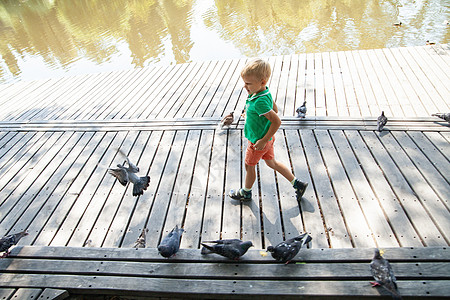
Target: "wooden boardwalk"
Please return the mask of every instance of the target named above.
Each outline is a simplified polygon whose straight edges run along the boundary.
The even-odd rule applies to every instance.
[[[241,113],[245,100],[239,73],[246,59],[205,62],[81,76],[0,85],[0,236],[26,229],[29,233],[18,245],[29,247],[99,247],[107,249],[132,247],[143,228],[148,227],[147,247],[155,249],[163,236],[177,224],[185,229],[181,243],[182,251],[198,251],[201,241],[222,238],[239,238],[252,241],[256,249],[262,249],[303,232],[309,232],[313,239],[310,249],[343,248],[405,247],[443,249],[447,256],[450,237],[450,125],[430,114],[450,111],[450,49],[445,45],[270,57],[274,72],[269,85],[278,105],[283,122],[276,136],[275,151],[277,159],[289,166],[298,178],[310,184],[301,202],[296,201],[292,186],[263,163],[259,163],[252,201],[243,203],[227,198],[228,191],[241,186],[245,177],[243,165],[246,143],[243,133],[244,120],[240,118],[227,131],[216,128],[221,116],[231,111]],[[108,168],[124,161],[117,148],[122,149],[151,179],[150,186],[143,196],[133,197],[129,186],[125,188],[107,173]],[[376,132],[376,118],[383,109],[390,120],[384,132]],[[309,113],[304,121],[295,118],[295,110],[306,98]],[[39,287],[65,288],[57,284]],[[23,285],[3,286],[14,289]]]

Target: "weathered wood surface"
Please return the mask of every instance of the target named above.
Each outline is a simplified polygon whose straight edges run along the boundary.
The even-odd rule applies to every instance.
[[[233,59],[231,60],[198,62],[164,67],[148,67],[141,69],[75,76],[68,78],[49,79],[5,85],[0,100],[0,121],[51,120],[105,120],[138,119],[142,120],[176,118],[220,117],[231,111],[242,112],[245,95],[239,73],[247,59]],[[377,116],[384,110],[387,116],[400,118],[425,117],[437,112],[450,111],[449,66],[450,51],[446,45],[427,46],[306,54],[299,54],[267,58],[274,70],[269,85],[282,116],[296,116],[295,109],[307,100],[308,116],[372,117]]]
[[[302,249],[292,264],[286,265],[278,263],[269,256],[263,256],[259,250],[251,250],[238,261],[232,261],[216,255],[201,255],[199,250],[182,249],[175,258],[167,259],[161,257],[154,248],[141,249],[68,247],[26,247],[15,247],[9,257],[0,261],[0,287],[6,292],[19,287],[26,287],[26,291],[37,291],[47,287],[64,290],[74,293],[95,294],[130,294],[151,296],[196,297],[254,297],[262,295],[267,297],[332,296],[353,296],[366,297],[386,294],[383,290],[370,287],[371,275],[368,266],[374,249]],[[450,292],[450,250],[445,247],[435,247],[421,248],[407,247],[409,248],[386,248],[384,256],[390,260],[398,281],[399,291],[404,297],[445,296]]]
[[[259,249],[306,231],[313,235],[312,248],[348,248],[424,246],[449,245],[449,222],[449,140],[447,131],[374,131],[373,130],[282,129],[277,132],[275,146],[278,159],[294,171],[298,178],[310,184],[300,204],[295,198],[294,190],[287,181],[260,162],[252,201],[247,203],[234,202],[227,196],[228,190],[239,188],[244,180],[243,164],[246,141],[241,130],[191,129],[174,130],[6,132],[1,139],[0,189],[3,195],[0,208],[0,234],[4,235],[22,230],[28,230],[29,234],[20,241],[20,245],[82,246],[89,241],[95,247],[131,247],[144,227],[148,227],[148,247],[156,247],[164,234],[177,225],[184,228],[186,240],[182,239],[182,247],[198,249],[200,241],[222,238],[249,238]],[[119,147],[141,168],[140,174],[149,174],[152,182],[144,195],[136,197],[131,196],[131,186],[123,187],[106,171],[125,159],[116,151]]]

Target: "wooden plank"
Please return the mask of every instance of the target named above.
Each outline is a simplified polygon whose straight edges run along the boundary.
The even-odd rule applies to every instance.
[[[412,138],[414,142],[417,146],[423,153],[431,163],[447,182],[448,185],[450,176],[450,168],[448,168],[448,159],[433,143],[431,139],[433,137],[442,138],[438,132],[429,133],[415,132],[408,132],[407,134]]]
[[[337,55],[341,72],[343,87],[346,99],[348,110],[350,116],[361,116],[361,111],[358,104],[356,97],[355,91],[350,72],[349,68],[349,64],[346,57],[346,52],[342,51],[338,51]]]
[[[180,249],[175,258],[168,260],[158,254],[157,248],[107,248],[85,247],[65,247],[43,246],[16,246],[11,249],[11,254],[7,257],[10,259],[22,258],[33,259],[90,260],[113,261],[137,261],[141,262],[145,261],[177,263],[180,262],[221,262],[225,263],[236,264],[237,262],[218,255],[202,255],[200,249]],[[294,261],[299,261],[307,263],[320,262],[330,262],[338,263],[346,262],[350,263],[355,262],[362,262],[369,263],[373,256],[374,252],[374,248],[319,248],[315,249],[302,249]],[[417,247],[404,247],[384,248],[384,257],[393,263],[396,262],[450,262],[450,250],[447,245],[439,247],[432,246],[426,247],[421,246]],[[244,256],[240,258],[239,262],[244,263],[274,263],[280,265],[270,255],[262,256],[259,249],[250,248]]]
[[[279,198],[277,180],[274,169],[269,168],[262,159],[258,164],[260,185],[261,201],[262,221],[264,233],[264,245],[275,245],[283,240],[283,228],[282,228],[279,202]]]
[[[414,193],[419,199],[425,209],[441,232],[441,234],[438,238],[449,240],[450,237],[446,231],[450,226],[450,213],[448,208],[436,194],[426,181],[424,171],[425,173],[424,167],[419,165],[421,163],[425,163],[423,159],[422,160],[417,156],[412,156],[413,149],[406,149],[412,141],[404,134],[399,134],[394,132],[390,135],[387,135],[383,137],[382,141],[397,166]],[[421,169],[422,173],[417,168],[418,165]],[[418,159],[413,163],[412,159]],[[444,198],[448,201],[448,196]],[[397,149],[392,152],[391,149]],[[427,178],[428,180],[432,180],[432,178]],[[404,151],[399,151],[400,148]]]
[[[90,194],[91,199],[84,212],[73,229],[73,233],[67,245],[72,246],[82,246],[87,242],[88,238],[95,227],[94,226],[105,231],[108,224],[97,222],[100,214],[105,207],[112,209],[117,205],[115,201],[118,198],[110,198],[109,195],[113,186],[120,184],[115,177],[109,174],[105,174],[95,191]],[[120,149],[128,154],[130,150],[137,138],[139,132],[130,132],[120,137],[124,140],[117,141],[117,147],[110,147],[106,155],[104,156],[115,156],[111,162],[110,159],[104,163],[110,163],[109,167],[114,167],[118,163],[124,163],[125,159],[116,149]],[[129,159],[138,166],[140,166],[140,161],[139,156],[129,156]],[[91,245],[100,245],[104,237],[100,237],[102,238],[94,240],[91,239]],[[140,169],[138,175],[145,174],[145,169]],[[114,213],[110,213],[109,217],[114,216]],[[144,139],[146,142],[146,136],[144,133]]]
[[[336,94],[337,110],[339,116],[349,116],[349,108],[345,93],[343,81],[342,76],[342,69],[339,63],[338,57],[336,52],[330,52],[329,57],[331,61],[331,68],[333,81],[334,85],[334,89]]]
[[[296,198],[295,191],[291,183],[279,173],[276,174],[277,179],[279,199],[279,203],[281,212],[283,229],[285,239],[293,238],[301,233],[305,232],[300,211],[300,205]],[[284,131],[278,131],[276,134],[276,140],[274,144],[275,158],[277,161],[283,164],[291,171],[290,161],[284,133]]]
[[[85,134],[81,132],[76,132],[67,142],[47,167],[45,171],[41,173],[35,181],[40,183],[40,190],[35,194],[31,192],[35,197],[28,197],[24,200],[25,204],[20,216],[13,222],[7,225],[12,226],[11,232],[18,232],[29,227],[30,224],[37,219],[41,219],[47,217],[47,205],[51,199],[51,194],[57,192],[67,184],[73,180],[73,178],[67,179],[67,174],[86,143],[91,139],[93,133],[89,133]],[[40,177],[49,178],[47,182]],[[31,233],[33,236],[37,230]],[[41,224],[45,223],[44,220]]]
[[[192,105],[191,108],[195,110],[192,116],[195,117],[201,117],[205,114],[206,110],[215,97],[216,93],[223,90],[223,83],[222,83],[225,79],[225,77],[232,64],[232,60],[225,60],[221,66],[216,74],[215,78],[213,82],[209,87],[205,94],[204,99],[200,102],[198,106]],[[217,65],[220,66],[220,64]]]
[[[244,67],[247,61],[246,59],[241,59],[234,73],[236,77],[233,77],[234,81],[232,79],[230,82],[230,88],[226,90],[222,97],[213,114],[215,116],[224,116],[230,112],[234,111],[237,119],[244,112],[245,102],[247,95],[243,88],[243,82],[240,73]]]
[[[314,54],[312,53],[307,53],[306,56],[306,65],[305,84],[304,89],[305,87],[305,99],[304,99],[307,103],[306,105],[308,114],[313,116],[317,115],[316,112],[315,85],[314,58]],[[303,103],[299,103],[297,107],[301,105]]]
[[[87,143],[83,151],[77,159],[72,167],[67,174],[63,184],[58,185],[57,189],[52,193],[49,199],[46,203],[43,210],[38,217],[33,220],[29,227],[29,235],[22,238],[23,244],[32,243],[39,245],[48,245],[64,220],[77,198],[86,183],[86,178],[89,178],[98,161],[100,155],[104,152],[104,148],[97,147],[105,136],[105,133],[95,133],[91,140]],[[110,133],[109,137],[111,140],[112,136]]]
[[[430,98],[421,81],[423,79],[416,77],[418,76],[408,61],[406,57],[403,57],[403,53],[399,49],[401,48],[391,48],[389,49],[393,54],[400,65],[401,65],[405,75],[413,89],[416,93],[423,107],[422,115],[424,112],[428,115],[432,115],[431,114],[437,111],[437,108]]]
[[[197,200],[190,197],[192,191],[191,186],[193,179],[194,167],[196,160],[201,160],[205,158],[198,156],[199,146],[201,134],[201,131],[197,130],[188,131],[188,134],[183,151],[183,155],[178,170],[177,175],[169,204],[167,209],[166,216],[161,234],[161,238],[170,232],[176,225],[181,228],[185,217],[188,204]]]
[[[223,72],[227,69],[226,61],[222,60],[218,61],[211,73],[207,76],[207,80],[204,82],[202,87],[195,96],[192,101],[190,105],[186,111],[183,115],[183,118],[198,117],[202,115],[204,111],[197,113],[198,109],[205,106],[210,100],[210,95],[215,89],[217,85],[217,81],[221,80],[218,75],[223,76]]]
[[[424,209],[417,197],[404,177],[400,170],[390,156],[398,147],[391,150],[390,147],[386,149],[377,137],[376,133],[366,132],[360,132],[367,146],[370,148],[371,152],[396,196],[408,217],[410,221],[414,226],[420,237],[422,243],[427,246],[434,246],[447,244],[442,237],[442,233],[437,228],[433,221]],[[387,137],[384,135],[383,139]]]
[[[213,71],[217,65],[217,61],[211,62],[203,62],[203,66],[196,75],[196,76],[191,82],[187,89],[188,93],[184,99],[178,99],[182,101],[177,101],[177,105],[176,105],[172,115],[173,117],[178,118],[184,117],[188,110],[191,105],[196,101],[196,97],[201,91],[203,87],[207,83],[210,78]]]
[[[79,108],[75,112],[66,118],[70,119],[88,119],[91,114],[99,109],[108,101],[104,100],[108,92],[115,91],[116,86],[120,84],[118,83],[125,78],[130,74],[125,71],[121,71],[119,72],[113,72],[106,74],[104,78],[91,90],[87,94],[83,96],[82,101],[83,105],[83,109]]]
[[[429,59],[433,61],[435,66],[437,67],[437,71],[445,82],[445,78],[450,79],[450,75],[448,73],[447,75],[447,70],[450,64],[450,60],[444,58],[447,56],[445,51],[440,50],[436,49],[440,46],[436,47],[428,47],[424,46],[426,47],[415,47],[418,51],[422,53],[426,53]]]
[[[206,198],[210,165],[214,135],[214,131],[210,130],[206,130],[201,132],[200,140],[198,148],[197,159],[196,157],[190,190],[188,197],[188,203],[183,225],[184,231],[181,242],[181,248],[198,249],[200,244],[200,236]]]
[[[98,105],[96,109],[91,109],[87,118],[90,119],[105,119],[115,115],[115,107],[120,104],[124,104],[121,95],[128,92],[130,87],[137,83],[141,73],[142,69],[126,71],[124,75],[119,82],[118,82],[111,88],[106,90],[102,90],[102,94],[98,100],[97,98],[97,103],[101,103],[101,105]]]
[[[370,185],[373,192],[376,196],[385,216],[386,220],[389,224],[394,232],[394,236],[385,236],[384,238],[396,238],[401,246],[421,246],[423,245],[415,229],[414,225],[409,218],[399,201],[384,175],[382,170],[378,165],[371,151],[375,151],[373,145],[366,145],[359,132],[348,130],[344,132],[355,156]]]
[[[369,78],[363,63],[364,58],[362,56],[360,51],[352,51],[352,55],[355,66],[361,82],[362,89],[363,89],[368,107],[369,115],[376,116],[374,115],[379,115],[380,110],[378,106],[376,97],[375,96],[375,92],[371,85],[371,82]]]
[[[226,158],[227,136],[216,131],[214,136],[208,182],[208,186],[202,227],[201,238],[202,241],[215,240],[220,238],[221,232],[221,219],[223,208],[222,201],[230,201],[227,195],[228,191],[224,190],[224,174]]]
[[[128,222],[126,230],[123,230],[123,237],[119,240],[116,238],[112,239],[117,233],[112,235],[108,235],[103,246],[113,245],[127,247],[132,247],[143,229],[148,226],[148,218],[153,209],[155,199],[158,195],[163,194],[167,197],[167,194],[172,190],[172,186],[162,186],[164,192],[160,192],[161,186],[164,174],[166,171],[166,166],[171,150],[171,145],[173,144],[176,133],[175,131],[166,131],[163,134],[158,147],[148,174],[151,179],[151,183],[147,191],[140,197]],[[159,239],[159,232],[154,234],[153,232],[154,238]],[[170,172],[173,172],[173,166],[169,166]],[[171,173],[169,175],[173,176],[175,174]],[[151,232],[147,235],[150,236]]]
[[[235,295],[244,296],[255,296],[263,294],[267,297],[272,296],[293,296],[297,298],[302,295],[315,296],[351,296],[355,295],[368,296],[379,296],[380,289],[368,288],[368,281],[286,281],[252,280],[247,281],[227,280],[209,281],[201,280],[179,279],[103,276],[87,276],[23,274],[1,274],[0,279],[3,287],[10,286],[28,286],[32,288],[47,287],[72,291],[99,291],[113,293],[118,291],[135,292],[143,292],[147,295],[155,295],[193,297],[198,295],[230,298]],[[405,280],[398,283],[400,295],[406,296],[447,296],[450,292],[450,286],[446,280],[426,280],[418,282]]]
[[[6,259],[0,262],[1,273],[19,273],[70,274],[75,275],[124,276],[149,277],[156,278],[160,277],[169,278],[220,280],[228,279],[243,280],[275,279],[280,280],[342,280],[354,279],[371,281],[372,277],[366,262],[358,263],[348,263],[344,262],[334,263],[324,263],[318,262],[291,264],[280,268],[280,263],[268,263],[264,264],[250,263],[240,263],[194,262],[184,262],[170,263],[162,262],[82,260],[58,260],[36,259]],[[409,279],[422,280],[433,279],[450,280],[450,262],[393,262],[392,267],[397,280]]]
[[[41,295],[40,294],[40,298],[45,299],[60,300],[65,299],[69,297],[69,295],[68,291],[61,289],[59,289],[45,288]]]
[[[448,196],[450,192],[449,177],[443,177],[439,170],[439,169],[450,170],[450,164],[448,160],[444,160],[434,148],[434,152],[431,148],[429,154],[417,145],[426,143],[426,138],[422,135],[420,135],[420,141],[417,141],[418,133],[411,133],[413,134],[393,132],[393,134],[411,160],[429,185],[439,197],[442,203],[449,209]],[[435,165],[431,162],[435,160],[437,164],[441,164],[436,169]],[[435,157],[430,157],[433,152]],[[412,137],[415,134],[416,138]],[[407,134],[408,138],[405,138]]]
[[[331,139],[328,132],[319,130],[314,133],[327,170],[327,173],[331,181],[333,190],[337,200],[337,204],[344,218],[347,229],[350,235],[350,238],[355,247],[373,247],[375,244],[370,230],[361,207],[357,200],[357,198],[347,176],[346,171]]]
[[[4,137],[1,142],[0,155],[1,160],[0,165],[0,176],[6,172],[17,160],[16,157],[23,153],[24,146],[36,135],[33,133],[28,133],[22,132],[24,133],[10,132],[3,132],[2,136]]]
[[[42,289],[36,288],[19,288],[11,297],[10,299],[38,299],[42,292]],[[50,298],[48,299],[52,299],[54,298]]]
[[[411,69],[414,73],[426,92],[430,101],[436,109],[434,112],[444,111],[448,111],[450,108],[449,104],[447,103],[450,96],[449,91],[443,86],[438,78],[434,75],[433,71],[428,68],[426,64],[419,65],[422,61],[421,56],[417,55],[413,56],[412,54],[416,54],[410,51],[406,48],[398,48],[399,52],[401,52],[408,63]]]
[[[295,103],[297,90],[296,89],[296,85],[298,69],[298,55],[292,54],[290,57],[290,66],[287,81],[286,94],[286,98],[285,105],[283,111],[285,116],[295,116],[296,114],[295,109],[296,111]]]
[[[351,80],[352,85],[355,93],[356,101],[360,111],[360,116],[364,117],[365,116],[370,116],[370,111],[368,102],[358,72],[353,55],[355,51],[346,51],[344,52],[348,67],[348,71],[351,78],[347,79],[349,81]]]
[[[1,206],[0,215],[1,224],[5,225],[5,218],[9,222],[16,217],[15,212],[20,213],[27,201],[23,200],[33,195],[39,191],[39,187],[36,179],[41,172],[45,168],[71,135],[71,133],[62,134],[58,133],[51,135],[44,145],[45,149],[39,149],[41,153],[35,157],[40,159],[27,165],[32,169],[28,172],[20,173],[12,178],[14,179],[1,191],[6,195]],[[5,227],[2,226],[2,233],[4,234]],[[60,141],[60,145],[56,144],[59,139]],[[30,185],[29,181],[33,182],[35,184]],[[15,207],[18,202],[19,206]]]
[[[168,211],[171,199],[174,195],[174,188],[177,184],[177,173],[182,161],[182,154],[185,149],[186,140],[188,135],[188,131],[177,131],[175,135],[165,167],[149,214],[148,221],[143,224],[141,228],[147,227],[149,231],[147,237],[147,247],[155,247],[159,244],[161,235],[163,234],[163,227],[167,212]],[[136,240],[141,232],[132,231],[134,232],[128,231],[123,242],[122,246],[131,246]]]
[[[278,76],[278,85],[277,90],[272,92],[276,92],[274,96],[274,100],[277,103],[280,115],[290,115],[290,112],[284,111],[287,103],[287,89],[288,81],[291,65],[291,56],[284,55],[280,57],[281,67],[281,72]]]
[[[333,131],[335,130],[329,132],[336,150],[338,154],[348,179],[357,201],[362,211],[372,236],[379,247],[390,247],[399,246],[391,227],[385,218],[385,216],[371,187],[349,143],[348,138],[343,131]],[[358,222],[349,220],[350,222],[360,226]],[[351,192],[346,195],[350,198]]]
[[[135,155],[141,155],[140,166],[141,170],[150,170],[146,173],[150,178],[150,185],[143,195],[133,201],[125,200],[132,198],[132,186],[130,186],[124,191],[122,186],[116,184],[111,191],[110,197],[119,197],[122,199],[116,215],[112,220],[106,236],[101,246],[104,247],[120,247],[128,227],[134,234],[139,235],[145,225],[149,207],[151,207],[162,172],[174,135],[173,131],[169,132],[153,131],[145,146],[141,153],[139,152],[146,136],[142,135],[136,143],[132,150]],[[95,230],[91,233],[90,240],[95,241],[99,239],[95,236],[104,234]],[[108,220],[108,214],[106,210],[100,217]]]
[[[102,145],[98,145],[103,151],[90,157],[86,164],[92,164],[95,166],[93,172],[84,178],[83,187],[81,191],[78,190],[79,185],[72,185],[69,196],[74,196],[74,202],[62,221],[59,228],[54,237],[51,241],[51,245],[67,245],[69,242],[83,214],[88,207],[93,195],[97,189],[99,184],[105,175],[111,176],[106,173],[106,166],[110,166],[115,154],[115,151],[106,151],[110,148],[119,148],[126,134],[125,132],[113,133],[107,134],[108,138],[102,139]],[[82,241],[77,241],[75,245],[79,246],[84,244],[84,240]],[[76,192],[72,190],[77,190]]]
[[[225,185],[225,195],[228,195],[230,190],[238,190],[243,187],[243,182],[241,168],[242,164],[241,162],[242,140],[241,131],[230,130],[226,132],[228,136],[227,142],[225,178],[224,187]],[[226,196],[223,203],[222,224],[221,237],[225,239],[241,238],[241,201],[232,199]]]
[[[262,200],[260,196],[260,187],[258,183],[260,182],[260,176],[257,171],[255,183],[252,188],[252,201],[246,201],[241,203],[242,225],[242,240],[246,241],[250,240],[256,249],[261,249],[265,248],[263,237],[262,217],[261,210]],[[248,140],[243,137],[242,140],[241,163],[242,184],[245,182],[245,158]],[[232,199],[226,197],[230,200]]]
[[[295,175],[299,180],[308,183],[308,187],[300,202],[300,209],[304,230],[313,236],[313,240],[310,244],[310,247],[315,248],[325,248],[329,247],[327,236],[321,216],[321,214],[316,195],[314,192],[313,182],[309,170],[309,166],[305,156],[300,138],[296,130],[285,130],[285,134],[292,168]]]
[[[57,107],[53,110],[45,115],[45,119],[51,120],[52,119],[59,119],[61,114],[62,114],[76,104],[79,96],[76,96],[84,91],[83,87],[89,89],[96,85],[100,76],[97,74],[89,74],[80,81],[64,94],[62,98],[60,95],[60,99],[57,100]],[[34,119],[39,119],[39,116],[35,116]]]
[[[185,80],[190,74],[191,70],[196,69],[196,62],[191,64],[184,64],[172,67],[170,73],[161,75],[156,84],[152,85],[151,93],[141,97],[149,104],[142,106],[146,108],[139,107],[130,115],[136,117],[147,116],[149,119],[150,114],[162,117],[171,106],[179,100],[179,96],[184,90],[184,86],[189,82]]]
[[[309,168],[312,178],[312,182],[313,186],[309,186],[309,190],[314,187],[315,193],[317,196],[320,210],[327,233],[327,238],[331,247],[336,248],[351,248],[352,244],[344,220],[343,216],[340,210],[330,181],[320,151],[319,153],[318,145],[315,139],[315,132],[308,130],[301,130],[300,134]]]
[[[88,95],[92,93],[96,90],[99,85],[103,84],[105,80],[108,76],[108,73],[97,73],[90,77],[88,81],[84,83],[77,87],[77,88],[71,96],[72,103],[66,107],[63,107],[58,113],[54,113],[49,115],[48,119],[52,120],[61,119],[68,119],[80,110],[88,106],[90,102],[95,101],[90,99]]]
[[[376,95],[380,96],[381,101],[378,102],[381,104],[381,109],[387,113],[393,116],[404,116],[403,110],[401,108],[397,97],[395,91],[395,87],[392,83],[392,79],[388,78],[389,70],[383,70],[384,65],[378,58],[374,51],[375,50],[367,50],[367,56],[373,66],[373,70],[380,85],[375,85]]]
[[[329,52],[323,52],[322,55],[323,70],[324,76],[325,96],[327,116],[338,116],[338,112],[336,96],[334,87],[333,78],[331,67],[330,54]],[[298,105],[299,106],[302,104]]]
[[[208,117],[213,116],[216,108],[219,104],[225,102],[220,99],[226,99],[226,95],[231,93],[236,83],[240,78],[240,74],[241,69],[237,67],[244,64],[245,60],[241,59],[231,59],[231,64],[227,70],[227,72],[223,75],[222,80],[210,102],[209,102],[207,107],[204,111],[202,117]]]
[[[314,53],[314,59],[315,67],[314,65],[315,83],[315,101],[316,115],[326,116],[326,101],[325,86],[323,70],[322,53]]]
[[[14,288],[0,288],[0,299],[10,299],[10,298],[16,291],[16,289]]]

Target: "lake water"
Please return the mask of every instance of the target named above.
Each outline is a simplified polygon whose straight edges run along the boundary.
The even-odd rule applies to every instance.
[[[390,47],[425,45],[427,40],[442,44],[450,42],[450,0],[444,0],[366,0],[335,0],[255,0],[251,1],[197,0],[1,0],[0,5],[0,83],[133,68],[156,64],[182,63],[196,61],[314,52],[366,49]],[[397,22],[402,22],[402,26],[394,26]]]

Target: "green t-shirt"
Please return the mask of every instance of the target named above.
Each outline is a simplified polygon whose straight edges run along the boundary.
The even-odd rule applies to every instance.
[[[268,88],[266,86],[265,90],[256,94],[249,95],[247,99],[245,108],[246,112],[246,119],[244,128],[244,132],[245,136],[250,142],[254,143],[265,136],[270,127],[271,123],[264,115],[273,109],[273,100]]]

